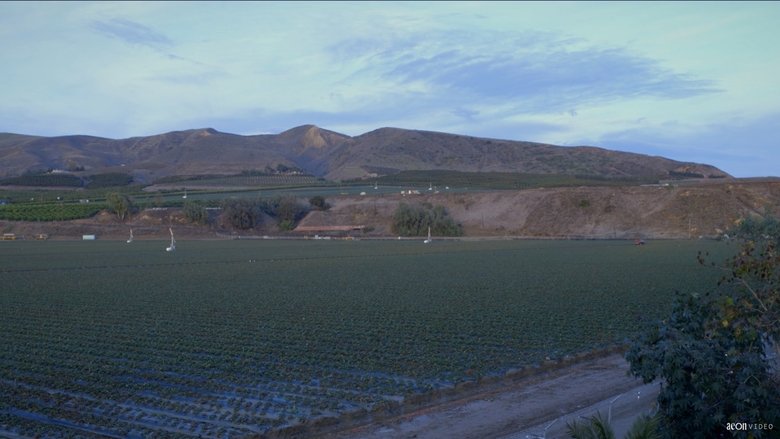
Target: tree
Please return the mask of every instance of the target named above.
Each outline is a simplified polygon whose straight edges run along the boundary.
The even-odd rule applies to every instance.
[[[259,201],[253,202],[246,200],[226,200],[223,204],[223,216],[232,227],[243,230],[249,229],[254,227],[260,223],[262,211]]]
[[[124,221],[125,217],[129,212],[132,207],[132,203],[129,197],[126,195],[115,192],[110,192],[107,196],[106,200],[108,205],[109,210],[116,214],[120,221]]]
[[[271,200],[265,204],[265,208],[268,213],[276,218],[279,226],[283,230],[291,230],[295,227],[295,223],[303,217],[309,211],[308,207],[300,203],[293,197],[278,197]]]
[[[746,240],[737,256],[729,260],[724,268],[728,274],[721,279],[717,289],[703,295],[677,295],[671,316],[640,336],[626,354],[633,374],[648,382],[660,377],[665,381],[658,398],[661,424],[665,437],[713,438],[726,437],[762,437],[763,430],[741,431],[728,431],[728,423],[743,422],[772,422],[780,417],[780,384],[772,373],[774,365],[767,357],[767,350],[776,350],[780,326],[780,260],[778,256],[776,239],[765,233],[767,227],[751,225],[751,231],[743,236]],[[699,255],[700,262],[704,262],[706,255]]]
[[[183,213],[186,219],[193,223],[200,224],[206,224],[208,220],[208,213],[202,203],[197,201],[188,201],[184,203],[183,209]]]

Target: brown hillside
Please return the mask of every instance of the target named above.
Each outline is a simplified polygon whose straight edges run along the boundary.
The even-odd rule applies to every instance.
[[[445,206],[455,221],[463,225],[466,236],[576,237],[609,238],[664,238],[715,237],[734,226],[737,220],[750,216],[780,215],[780,183],[732,182],[694,186],[659,186],[556,188],[515,191],[407,196],[396,195],[381,197],[345,197],[332,200],[333,207],[328,212],[317,212],[301,222],[305,225],[361,224],[373,228],[379,234],[391,235],[391,215],[399,203],[430,203]]]
[[[723,177],[728,174],[709,165],[679,162],[670,159],[589,147],[564,147],[528,142],[480,138],[452,134],[384,127],[354,138],[307,124],[276,135],[244,136],[220,132],[210,128],[171,132],[158,135],[117,140],[86,136],[41,137],[12,134],[0,134],[0,177],[20,175],[26,172],[48,168],[70,170],[83,169],[85,173],[120,171],[132,173],[138,182],[149,183],[159,178],[172,175],[231,174],[246,170],[260,170],[282,164],[303,169],[312,174],[330,179],[358,178],[407,170],[449,170],[479,172],[489,171],[564,174],[582,174],[592,176],[664,179],[678,176]]]

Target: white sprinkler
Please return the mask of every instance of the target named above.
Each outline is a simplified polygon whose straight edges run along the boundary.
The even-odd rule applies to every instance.
[[[428,236],[426,240],[424,240],[424,243],[427,244],[432,242],[431,235],[431,229],[432,228],[428,227]]]
[[[167,253],[168,252],[172,252],[175,251],[176,248],[174,235],[171,227],[169,229],[171,236],[171,241],[170,246],[166,248]]]

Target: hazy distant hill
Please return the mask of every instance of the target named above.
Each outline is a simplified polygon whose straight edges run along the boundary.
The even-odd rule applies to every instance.
[[[150,182],[158,178],[171,175],[226,174],[249,170],[261,170],[281,164],[300,168],[312,174],[330,179],[358,178],[374,174],[381,175],[406,170],[443,170],[573,174],[609,177],[635,177],[663,179],[672,177],[726,177],[726,173],[710,165],[680,162],[661,157],[622,152],[593,147],[565,147],[529,142],[481,138],[428,131],[382,128],[353,137],[305,124],[276,135],[244,136],[220,132],[210,128],[171,132],[158,135],[117,140],[83,135],[44,137],[5,133],[0,133],[0,176],[13,176],[48,168],[90,172],[124,171],[132,174],[140,181]]]

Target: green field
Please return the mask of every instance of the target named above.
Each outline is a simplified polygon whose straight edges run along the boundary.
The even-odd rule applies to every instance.
[[[319,241],[258,240],[254,241],[179,241],[176,252],[166,254],[164,241],[108,242],[0,242],[0,434],[54,437],[235,437],[373,407],[408,396],[540,363],[545,357],[555,358],[623,342],[644,324],[669,312],[674,291],[704,291],[714,286],[719,273],[696,263],[696,250],[708,250],[718,262],[732,250],[727,244],[709,241],[654,241],[643,247],[622,241],[437,241],[427,246],[418,241]]]

